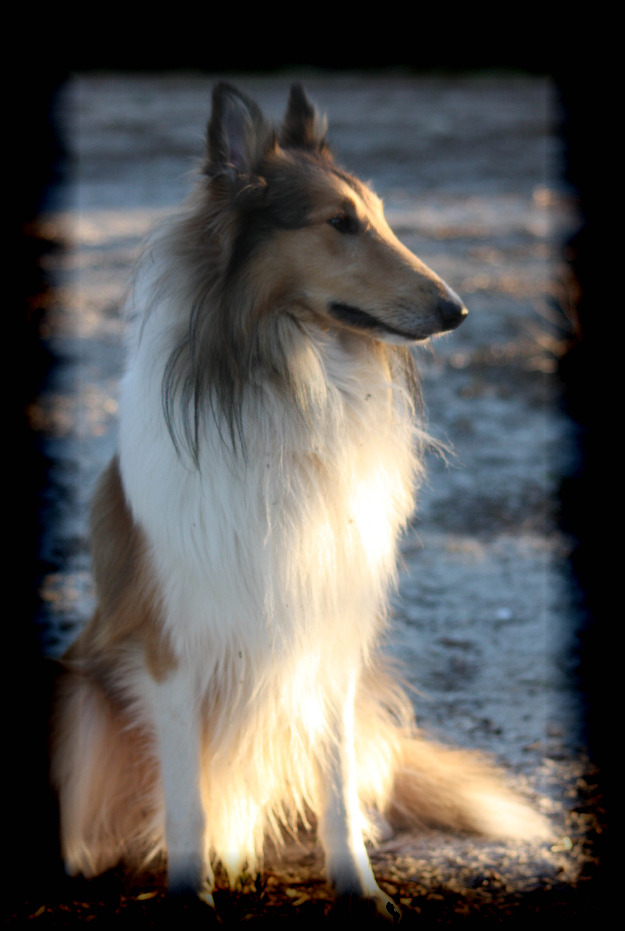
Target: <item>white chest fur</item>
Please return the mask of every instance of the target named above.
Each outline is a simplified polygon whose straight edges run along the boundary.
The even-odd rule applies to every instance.
[[[162,380],[173,333],[167,306],[157,305],[143,322],[122,387],[120,429],[120,462],[123,482],[133,514],[151,544],[165,608],[163,616],[175,650],[180,654],[211,645],[244,642],[248,650],[283,650],[309,633],[317,639],[321,629],[335,641],[353,642],[354,624],[359,627],[358,641],[366,643],[374,633],[388,584],[394,576],[396,536],[412,511],[414,476],[412,413],[400,387],[393,387],[374,346],[359,338],[333,336],[317,331],[302,332],[294,363],[312,401],[305,417],[282,391],[261,380],[249,391],[241,410],[246,453],[233,452],[209,409],[201,436],[198,464],[174,446],[162,413]]]

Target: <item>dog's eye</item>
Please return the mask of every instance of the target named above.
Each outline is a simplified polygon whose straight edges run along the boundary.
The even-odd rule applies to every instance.
[[[334,229],[343,234],[353,234],[357,232],[359,228],[358,220],[352,215],[345,213],[340,213],[330,219],[328,222]]]

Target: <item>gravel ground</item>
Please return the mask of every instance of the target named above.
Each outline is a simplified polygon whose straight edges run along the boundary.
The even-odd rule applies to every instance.
[[[388,219],[402,240],[462,294],[471,314],[461,329],[418,353],[430,430],[454,448],[447,462],[433,455],[421,504],[403,548],[404,563],[395,608],[395,634],[388,648],[403,657],[421,726],[443,740],[486,751],[505,765],[513,782],[535,799],[554,824],[553,841],[538,845],[491,844],[439,835],[391,838],[372,855],[383,886],[401,902],[405,923],[424,918],[443,925],[474,919],[481,924],[591,912],[601,814],[595,775],[579,739],[579,709],[574,677],[579,604],[568,566],[572,543],[558,523],[559,482],[575,468],[576,430],[564,413],[556,364],[571,335],[566,277],[561,264],[561,244],[576,226],[575,208],[559,176],[562,154],[555,126],[556,95],[549,81],[540,77],[485,75],[454,77],[310,73],[297,75],[330,121],[330,139],[343,165],[370,181],[385,201]],[[89,614],[91,603],[86,515],[93,484],[114,448],[122,324],[118,315],[129,269],[145,230],[184,196],[190,169],[201,154],[213,76],[183,74],[157,75],[92,74],[75,76],[64,90],[61,115],[74,166],[69,184],[46,216],[46,235],[65,244],[46,259],[56,287],[47,318],[49,346],[59,360],[48,391],[32,409],[32,426],[43,438],[52,466],[43,557],[49,569],[42,581],[41,633],[47,655],[57,656]],[[226,922],[325,916],[329,905],[317,852],[308,842],[241,889],[217,895]],[[90,920],[156,924],[164,908],[158,875],[136,885],[110,876],[89,886],[62,883],[47,900],[22,903],[20,914],[52,928]],[[231,78],[279,119],[292,75]]]

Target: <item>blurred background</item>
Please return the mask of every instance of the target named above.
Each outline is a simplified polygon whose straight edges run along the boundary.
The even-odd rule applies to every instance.
[[[605,714],[603,615],[609,603],[596,512],[603,488],[593,407],[597,398],[594,181],[584,143],[593,120],[587,77],[534,22],[519,23],[514,40],[494,42],[491,31],[471,40],[457,21],[453,38],[421,17],[418,29],[398,21],[370,26],[378,41],[361,42],[361,32],[316,9],[295,20],[236,29],[221,22],[180,23],[156,39],[103,24],[103,35],[85,39],[79,19],[64,29],[41,22],[22,59],[12,153],[18,295],[11,318],[18,341],[8,340],[11,425],[20,453],[10,456],[17,485],[8,577],[16,573],[20,595],[19,623],[7,623],[11,712],[12,794],[22,801],[9,820],[15,867],[10,881],[24,912],[54,898],[56,871],[54,826],[45,783],[49,667],[85,621],[92,606],[87,529],[88,503],[97,477],[114,449],[122,324],[119,314],[129,271],[146,230],[181,201],[203,146],[212,85],[223,76],[254,96],[268,115],[281,118],[291,80],[300,80],[329,121],[329,138],[340,162],[377,189],[396,234],[463,297],[471,313],[463,328],[418,354],[430,430],[454,448],[450,463],[432,457],[419,511],[405,542],[391,649],[405,661],[420,725],[443,740],[481,749],[500,759],[520,787],[534,795],[555,824],[557,839],[548,850],[506,851],[511,887],[546,912],[592,913],[607,870],[605,748],[600,723]],[[459,847],[407,845],[399,853],[412,864],[397,881],[409,882],[415,862],[448,883],[447,860],[483,870],[483,852],[463,841]],[[46,868],[34,878],[29,863],[34,835]]]

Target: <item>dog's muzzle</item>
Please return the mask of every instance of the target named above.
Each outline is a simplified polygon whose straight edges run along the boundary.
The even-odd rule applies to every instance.
[[[402,341],[421,341],[435,335],[450,331],[459,326],[468,314],[466,307],[452,292],[452,296],[441,298],[427,317],[412,326],[407,320],[405,325],[396,326],[360,308],[340,302],[331,302],[327,307],[333,317],[347,326],[376,333],[382,338],[393,338]]]

